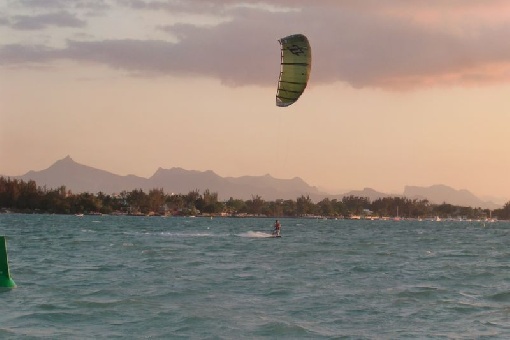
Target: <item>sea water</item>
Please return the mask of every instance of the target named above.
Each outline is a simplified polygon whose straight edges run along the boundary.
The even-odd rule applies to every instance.
[[[127,217],[123,216],[71,216],[2,214],[0,218],[0,235],[6,235],[11,274],[18,288],[0,290],[0,339],[106,338],[161,339],[191,338],[196,339],[282,338],[413,339],[417,338],[462,339],[485,338],[510,339],[510,223],[407,221],[365,221],[298,219],[282,219],[282,238],[270,238],[273,219]]]

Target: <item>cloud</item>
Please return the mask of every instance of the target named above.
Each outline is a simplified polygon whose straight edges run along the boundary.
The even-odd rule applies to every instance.
[[[46,9],[50,8],[52,9],[65,7],[68,2],[64,0],[20,0],[19,3],[20,6],[30,8],[41,8]]]
[[[496,63],[510,65],[510,49],[504,38],[510,33],[510,26],[504,25],[492,28],[480,27],[474,35],[463,35],[441,29],[426,27],[407,20],[398,20],[392,17],[376,15],[355,15],[358,13],[346,12],[342,14],[329,12],[320,14],[333,34],[320,34],[318,30],[314,31],[316,44],[316,55],[319,54],[320,60],[315,59],[317,77],[323,81],[343,80],[356,87],[370,86],[400,88],[404,86],[419,86],[429,84],[435,80],[440,83],[442,78],[455,76],[459,81],[473,70],[478,70],[481,66]]]
[[[38,30],[46,28],[50,26],[63,27],[85,27],[85,22],[79,19],[74,15],[68,12],[64,11],[59,12],[31,16],[27,15],[18,15],[13,17],[10,26],[11,28],[21,30]]]
[[[19,44],[0,46],[0,64],[16,64],[44,62],[63,59],[102,64],[134,74],[214,77],[231,86],[250,85],[274,86],[279,72],[279,47],[276,40],[288,34],[303,33],[309,37],[312,47],[312,83],[346,82],[355,87],[373,87],[398,89],[437,85],[508,81],[510,73],[510,46],[507,42],[510,32],[510,20],[487,21],[488,13],[494,13],[504,2],[494,1],[491,6],[477,0],[465,6],[465,1],[440,2],[419,0],[402,2],[370,1],[317,1],[312,4],[308,1],[274,1],[270,5],[295,10],[269,10],[268,4],[254,1],[249,7],[232,0],[216,1],[188,1],[184,2],[132,0],[121,4],[141,15],[161,11],[171,14],[175,11],[223,16],[224,20],[215,25],[203,26],[192,24],[166,24],[160,21],[152,23],[153,30],[168,34],[169,39],[116,39],[84,41],[69,38],[64,49],[53,49],[42,46],[26,46]],[[25,19],[25,27],[84,25],[71,15],[60,12],[58,16],[36,16]],[[440,11],[448,12],[455,24],[441,20]],[[454,13],[469,13],[469,22]],[[430,27],[423,22],[435,22]],[[179,37],[177,43],[169,37]]]
[[[211,10],[220,10],[224,7],[220,0],[219,2],[207,1],[207,0],[198,2],[196,1],[161,1],[159,0],[155,1],[133,0],[127,0],[121,4],[130,7],[134,9],[153,10],[177,11],[196,12],[205,12],[210,13]]]
[[[31,10],[38,9],[48,10],[61,9],[85,8],[88,9],[106,9],[111,7],[103,0],[75,0],[71,1],[65,0],[18,0],[18,6],[22,8],[26,8]]]

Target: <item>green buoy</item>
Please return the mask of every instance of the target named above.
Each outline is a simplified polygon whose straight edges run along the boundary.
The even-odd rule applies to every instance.
[[[16,286],[15,282],[11,278],[8,265],[7,252],[6,241],[5,236],[0,236],[0,287],[9,288],[15,288]]]

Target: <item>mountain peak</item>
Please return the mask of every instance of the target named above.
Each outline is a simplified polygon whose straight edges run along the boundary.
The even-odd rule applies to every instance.
[[[76,166],[80,166],[80,164],[79,164],[72,159],[70,155],[67,155],[66,157],[57,161],[49,167],[52,168],[75,168]]]
[[[77,166],[81,166],[82,165],[78,163],[73,160],[70,155],[67,155],[65,158],[58,160],[53,164],[49,167],[52,168],[56,167],[59,168],[63,168],[61,167],[68,168],[73,168]]]
[[[57,161],[56,163],[75,163],[75,161],[70,157],[72,156],[68,155],[66,157],[62,159]]]

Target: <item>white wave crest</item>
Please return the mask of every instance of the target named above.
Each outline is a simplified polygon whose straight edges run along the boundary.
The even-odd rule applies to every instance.
[[[262,232],[254,231],[247,231],[249,232],[242,233],[237,236],[243,237],[254,238],[269,238],[273,236],[271,233]]]

